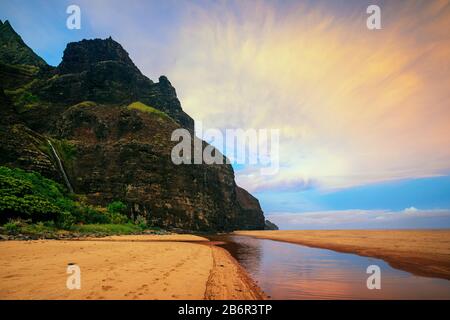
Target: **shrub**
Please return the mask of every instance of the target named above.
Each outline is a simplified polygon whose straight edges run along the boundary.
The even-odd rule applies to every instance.
[[[76,223],[76,219],[75,218],[70,212],[64,211],[65,212],[61,212],[58,217],[56,222],[56,226],[63,229],[69,229]]]
[[[140,228],[145,229],[149,226],[148,225],[146,217],[142,215],[138,215],[135,220],[135,224],[139,226]]]
[[[126,217],[127,205],[120,201],[114,201],[107,206],[107,214],[110,220],[110,223],[117,224],[123,224],[128,222],[129,220],[127,216]]]
[[[10,218],[17,218],[30,219],[34,221],[40,221],[51,220],[57,217],[59,210],[59,208],[46,199],[35,195],[26,195],[22,197],[18,197],[14,195],[0,195],[0,211],[2,214],[2,220]]]
[[[10,220],[10,221],[4,224],[3,226],[5,230],[6,230],[8,234],[15,234],[19,233],[21,225],[21,224],[19,221],[15,220]]]
[[[86,206],[82,208],[83,213],[82,215],[83,217],[81,222],[83,222],[87,224],[106,224],[110,223],[110,219],[107,214],[104,213],[92,206]]]
[[[127,209],[127,205],[120,201],[115,201],[111,203],[107,206],[107,208],[108,212],[111,213],[125,214]]]
[[[108,213],[108,218],[109,216],[110,223],[115,224],[124,224],[128,222],[129,220],[127,216],[122,214],[114,213]]]
[[[125,224],[130,221],[126,214],[128,206],[120,201],[115,201],[109,204],[107,209],[93,206],[86,204],[86,197],[68,194],[62,186],[54,181],[43,177],[38,173],[4,167],[0,166],[0,223],[8,223],[4,228],[11,232],[16,232],[19,228],[15,222],[7,222],[11,219],[19,219],[28,220],[33,223],[46,222],[35,226],[27,226],[33,232],[40,232],[43,228],[46,232],[54,228],[73,229],[75,224],[79,223],[86,224]],[[134,228],[145,228],[147,224],[145,217],[137,217],[135,225],[131,224]]]
[[[110,220],[104,215],[99,215],[94,209],[72,199],[65,192],[63,187],[54,181],[43,177],[38,173],[32,172],[26,172],[20,169],[12,169],[0,166],[0,221],[5,222],[13,218],[29,219],[34,222],[45,221],[53,221],[60,226],[67,228],[76,222],[92,221],[95,223],[106,223]],[[93,213],[93,217],[88,216]]]
[[[0,167],[0,221],[4,222],[12,218],[30,219],[34,221],[43,221],[55,219],[61,210],[57,204],[57,200],[64,197],[63,191],[62,187],[55,182],[51,180],[43,178],[39,173],[28,173],[19,169],[11,169],[4,167]]]

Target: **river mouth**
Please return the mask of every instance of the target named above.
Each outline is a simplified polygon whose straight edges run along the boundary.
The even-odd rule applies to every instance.
[[[383,260],[324,249],[315,248],[289,243],[230,234],[208,236],[209,239],[225,249],[237,260],[257,283],[263,291],[273,299],[287,300],[308,299],[450,299],[450,280],[417,276],[407,272],[393,268]],[[367,286],[367,279],[371,274],[367,274],[367,268],[372,265],[378,266],[381,271],[381,288],[369,290]]]

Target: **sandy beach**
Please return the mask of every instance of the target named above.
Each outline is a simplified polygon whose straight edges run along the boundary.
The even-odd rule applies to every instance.
[[[305,230],[303,231],[238,231],[234,234],[251,236],[259,238],[295,243],[308,246],[334,250],[339,252],[354,253],[360,255],[383,259],[392,266],[418,275],[442,278],[450,280],[450,230],[329,230],[321,231]]]
[[[84,239],[80,241],[43,240],[39,241],[0,241],[0,267],[1,271],[0,299],[185,299],[262,299],[266,297],[239,265],[224,249],[211,245],[207,239],[191,235],[146,235],[142,236],[121,236],[96,239]],[[66,273],[68,264],[77,264],[81,271],[81,289],[69,290],[65,284],[70,275]]]

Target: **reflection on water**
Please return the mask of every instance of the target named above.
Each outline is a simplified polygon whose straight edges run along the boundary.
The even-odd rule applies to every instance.
[[[210,240],[226,242],[222,246],[230,252],[258,283],[261,288],[274,299],[450,299],[450,281],[440,279],[417,276],[391,267],[382,260],[337,252],[323,249],[305,247],[300,245],[235,235],[218,235],[210,237]],[[369,265],[378,265],[381,269],[381,290],[367,290],[366,281],[369,276],[365,271]]]

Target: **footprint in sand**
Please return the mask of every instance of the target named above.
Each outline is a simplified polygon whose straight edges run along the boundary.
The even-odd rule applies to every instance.
[[[180,267],[184,265],[184,263],[180,263],[176,264],[176,267]]]

